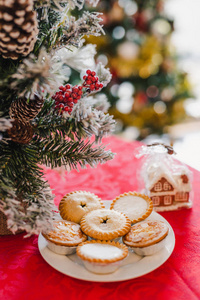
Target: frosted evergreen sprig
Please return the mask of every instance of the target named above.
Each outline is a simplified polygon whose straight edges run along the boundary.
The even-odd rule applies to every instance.
[[[85,105],[87,101],[87,103],[87,107],[89,107],[89,106],[101,111],[105,113],[107,112],[110,106],[110,102],[109,104],[107,97],[104,93],[101,93],[97,94],[87,97],[87,100],[85,103],[84,101]]]
[[[35,8],[41,7],[52,7],[56,8],[60,10],[62,10],[62,3],[63,5],[67,5],[71,8],[69,9],[74,9],[76,6],[79,10],[82,9],[85,2],[89,3],[90,5],[94,7],[98,4],[99,0],[34,0],[34,4]]]
[[[91,13],[87,11],[83,13],[82,17],[76,20],[73,16],[63,18],[63,19],[53,30],[53,34],[55,35],[54,40],[54,47],[52,48],[60,49],[65,46],[72,45],[76,47],[78,47],[82,46],[84,36],[89,36],[91,35],[98,36],[105,33],[104,32],[101,24],[102,20],[99,16],[101,14],[99,13],[93,12]],[[62,34],[58,37],[57,33],[60,28],[61,28],[62,32]]]
[[[3,137],[2,133],[6,131],[8,129],[12,127],[11,120],[9,119],[5,119],[7,118],[0,117],[0,141],[2,141]],[[0,114],[1,116],[1,111]]]
[[[95,69],[95,61],[94,57],[96,54],[96,46],[91,44],[88,44],[80,48],[77,48],[73,47],[73,49],[61,48],[63,49],[58,50],[53,58],[52,58],[58,66],[57,69],[59,69],[59,64],[67,64],[70,68],[74,69],[79,72],[81,72],[86,69]]]
[[[113,158],[114,154],[103,146],[92,143],[90,138],[94,135],[96,143],[100,141],[103,136],[111,132],[114,127],[114,119],[106,113],[108,106],[105,96],[90,96],[102,89],[110,79],[109,70],[100,64],[96,66],[94,57],[96,52],[95,46],[89,45],[82,47],[84,36],[104,34],[99,13],[81,12],[80,17],[72,18],[71,9],[82,9],[85,3],[95,6],[99,0],[34,0],[34,6],[37,12],[39,32],[33,52],[27,57],[16,62],[0,60],[0,73],[2,73],[2,81],[0,85],[1,98],[0,103],[0,110],[2,114],[0,118],[0,134],[4,137],[0,141],[0,210],[7,216],[9,228],[14,232],[19,229],[25,229],[29,234],[38,233],[46,228],[50,228],[54,216],[52,210],[54,209],[53,196],[49,187],[43,179],[44,172],[40,166],[43,163],[53,168],[64,166],[69,170],[83,168],[88,164],[93,167],[100,163],[104,163]],[[33,139],[27,144],[22,144],[12,141],[8,136],[7,130],[10,125],[5,118],[9,117],[10,104],[20,96],[24,96],[31,99],[31,95],[36,92],[43,96],[44,102],[41,111],[29,122],[34,131]],[[83,88],[83,94],[79,95],[75,88],[69,90],[73,99],[74,107],[73,116],[68,113],[65,117],[57,112],[55,108],[57,99],[50,98],[61,86],[66,84],[69,79],[70,67],[85,76]],[[88,77],[82,73],[89,74],[87,69],[93,70]],[[82,99],[82,103],[76,107],[77,101]],[[65,95],[64,100],[72,101]],[[26,210],[22,209],[25,204]]]
[[[41,139],[39,148],[41,163],[45,164],[48,167],[55,168],[63,166],[68,170],[77,169],[77,171],[79,167],[84,168],[89,164],[91,167],[95,167],[99,163],[104,163],[114,157],[114,154],[109,150],[105,151],[105,146],[99,145],[101,146],[95,146],[89,141],[80,140],[76,141],[69,140],[69,141],[64,140],[60,140],[59,145],[55,142],[55,140],[52,136],[47,140]]]
[[[23,61],[19,66],[16,72],[11,77],[11,81],[10,85],[13,90],[17,90],[19,96],[25,96],[30,97],[36,92],[41,95],[44,91],[50,93],[54,90],[56,86],[55,77],[51,72],[51,60],[49,56],[43,48],[39,54],[38,59],[34,54],[30,54],[28,58],[23,60]]]
[[[98,5],[99,0],[69,0],[67,1],[70,8],[71,9],[75,9],[73,8],[78,7],[79,10],[82,9],[85,3],[89,3],[91,6],[96,7],[97,3]]]
[[[8,129],[12,127],[11,120],[1,117],[0,118],[0,132],[4,132]]]
[[[97,64],[96,69],[96,73],[98,77],[100,82],[105,86],[109,83],[112,77],[111,73],[110,72],[109,68],[105,68],[105,67],[102,63],[98,63],[100,64]]]
[[[50,189],[46,183],[38,190],[38,194],[33,195],[29,195],[23,199],[23,202],[18,199],[12,185],[11,185],[9,190],[9,185],[6,181],[6,185],[1,182],[0,196],[1,194],[0,206],[0,210],[6,215],[7,219],[7,223],[8,229],[14,233],[18,230],[24,230],[28,232],[28,236],[32,234],[39,234],[43,230],[51,228],[54,215],[53,211],[55,208],[53,201],[53,197],[54,198]],[[6,191],[6,196],[4,199],[2,196]]]
[[[87,0],[85,1],[91,5],[91,6],[96,7],[99,2],[99,0]]]
[[[115,123],[113,116],[111,116],[99,110],[92,108],[91,103],[90,101],[86,102],[90,97],[86,98],[84,98],[80,101],[77,104],[72,112],[71,117],[75,117],[74,118],[79,125],[80,126],[81,125],[83,131],[90,137],[94,136],[95,134],[95,139],[97,143],[97,141],[101,141],[102,137],[108,134],[110,134],[114,131]]]

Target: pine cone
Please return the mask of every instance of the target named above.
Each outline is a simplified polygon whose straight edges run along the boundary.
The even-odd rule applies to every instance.
[[[38,34],[36,12],[32,11],[33,7],[33,0],[1,0],[0,3],[0,51],[1,55],[5,58],[18,59],[21,55],[26,56],[33,50],[36,39],[36,35]]]
[[[19,98],[11,103],[9,114],[11,119],[18,119],[23,121],[27,121],[33,119],[40,111],[42,107],[44,102],[43,98],[38,98],[40,97],[36,94],[34,94],[34,98],[29,100],[25,97],[21,98]]]
[[[14,120],[12,123],[13,126],[9,129],[7,131],[8,135],[11,139],[13,141],[20,144],[28,144],[31,140],[33,136],[34,131],[33,130],[32,126],[27,122],[23,122],[19,120]]]

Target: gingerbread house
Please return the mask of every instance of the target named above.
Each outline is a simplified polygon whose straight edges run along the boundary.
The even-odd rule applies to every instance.
[[[159,165],[155,166],[151,166],[147,171],[145,183],[146,191],[149,195],[153,202],[154,208],[158,211],[165,210],[170,210],[179,208],[184,207],[190,207],[190,202],[189,197],[191,189],[191,186],[188,169],[186,167],[182,166],[176,169],[176,167],[173,171],[165,165]],[[166,209],[161,208],[166,207]]]

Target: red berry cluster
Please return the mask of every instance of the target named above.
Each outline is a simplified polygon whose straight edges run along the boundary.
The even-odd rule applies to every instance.
[[[88,75],[83,76],[84,81],[83,86],[84,87],[88,89],[87,92],[90,92],[96,90],[96,91],[103,88],[103,83],[102,85],[99,81],[99,78],[97,77],[95,72],[90,70],[87,70],[86,73]]]
[[[60,115],[64,112],[68,112],[70,114],[74,105],[75,104],[80,100],[83,95],[83,94],[85,90],[85,94],[88,94],[94,91],[97,91],[103,88],[103,84],[99,83],[99,78],[97,77],[95,72],[87,69],[86,74],[88,75],[83,76],[84,81],[82,85],[72,87],[70,84],[66,84],[65,86],[61,86],[59,87],[59,91],[55,93],[56,94],[51,97],[55,100],[55,109],[59,111]]]
[[[83,93],[82,89],[84,88],[81,86],[77,86],[71,87],[71,85],[69,84],[64,85],[66,86],[60,86],[59,89],[61,91],[54,93],[56,94],[51,97],[55,100],[55,109],[59,111],[62,115],[63,112],[66,112],[71,113],[74,103],[75,105],[81,97]]]

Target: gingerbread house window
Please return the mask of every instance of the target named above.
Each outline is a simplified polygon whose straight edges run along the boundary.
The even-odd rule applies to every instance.
[[[164,197],[164,205],[170,205],[172,202],[172,196],[168,196],[170,195]]]
[[[175,196],[175,200],[178,201],[187,201],[187,193],[183,192],[177,192]]]
[[[161,191],[162,191],[162,186],[161,182],[157,182],[155,185],[154,190],[158,192]]]
[[[163,186],[164,191],[167,191],[171,189],[170,184],[166,181]]]
[[[156,206],[160,205],[160,197],[158,196],[154,196],[153,198],[152,196],[152,201],[154,206]]]

